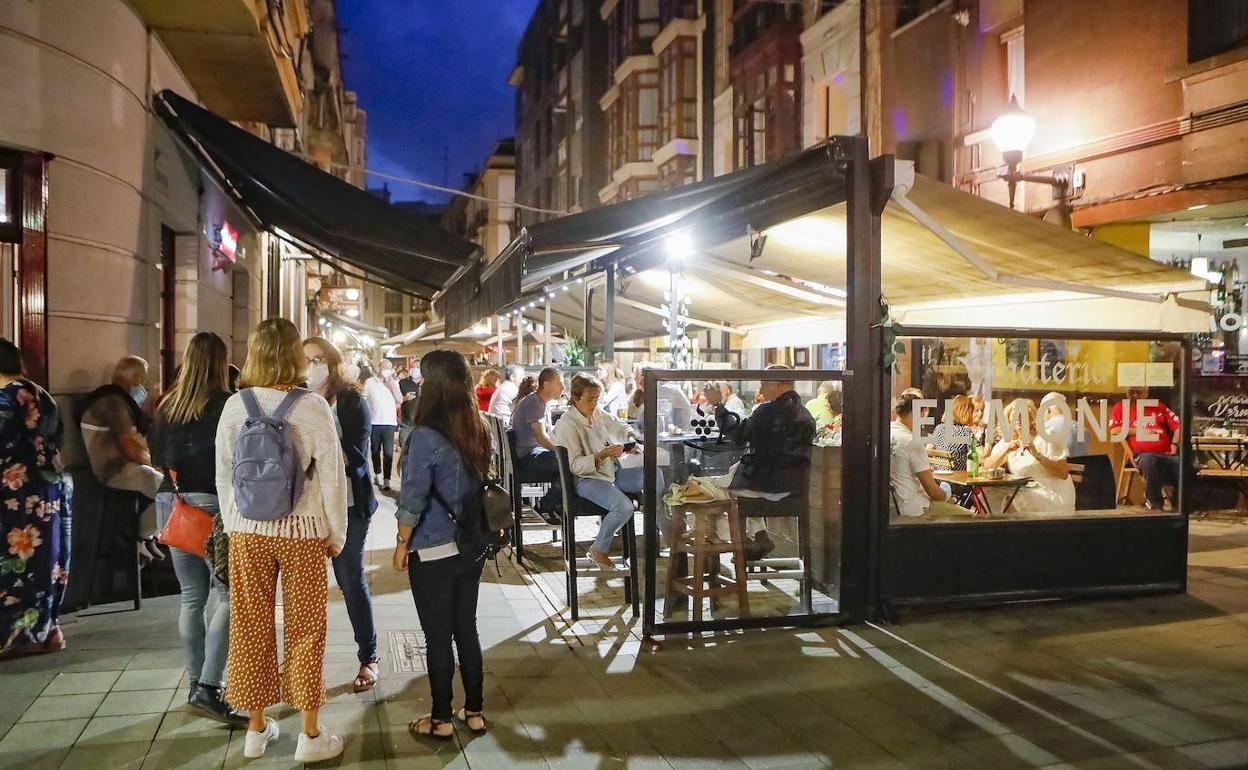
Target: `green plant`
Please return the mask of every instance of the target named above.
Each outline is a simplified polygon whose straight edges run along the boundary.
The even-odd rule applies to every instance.
[[[564,337],[565,343],[563,347],[563,362],[565,366],[584,366],[587,360],[589,351],[589,347],[583,338],[573,333],[567,333]]]

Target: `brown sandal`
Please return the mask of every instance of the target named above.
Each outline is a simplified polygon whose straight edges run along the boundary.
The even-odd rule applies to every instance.
[[[360,668],[360,672],[354,680],[353,685],[353,692],[358,694],[369,691],[375,687],[379,680],[379,659],[374,659],[361,664]]]
[[[471,712],[461,707],[455,714],[456,718],[463,722],[471,732],[477,735],[481,735],[486,733],[488,728],[488,723],[482,711]],[[475,726],[474,722],[479,723],[479,726]]]
[[[449,721],[435,719],[431,715],[420,718],[408,724],[408,728],[414,735],[435,738],[441,740],[448,740],[454,737],[455,733],[452,723]],[[446,733],[436,732],[437,728],[445,725],[451,727],[450,731]]]

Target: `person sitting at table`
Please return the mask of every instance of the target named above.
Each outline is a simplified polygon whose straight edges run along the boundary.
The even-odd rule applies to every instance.
[[[997,495],[1003,495],[1002,502],[1013,494],[1011,508],[1017,513],[1048,513],[1071,512],[1075,511],[1076,495],[1074,484],[1069,474],[1068,449],[1064,443],[1051,441],[1038,434],[1038,410],[1034,403],[1025,399],[1017,399],[1006,407],[1004,412],[1005,422],[1004,431],[1010,432],[1010,439],[1001,438],[981,464],[989,469],[1005,466],[1014,477],[1029,477],[1033,480],[1015,493],[998,491]]]
[[[693,408],[688,398],[676,382],[667,381],[659,383],[657,397],[659,408],[656,430],[664,430],[663,420],[669,426],[674,426],[682,430],[690,429],[693,413]],[[645,397],[644,388],[644,377],[646,369],[657,368],[651,363],[636,363],[634,367],[635,390],[629,403],[629,419],[634,421],[639,430],[644,430],[645,423],[644,410]]]
[[[576,476],[576,491],[582,498],[605,509],[607,513],[602,519],[599,530],[587,553],[591,561],[602,569],[613,570],[617,568],[608,555],[614,536],[631,520],[635,510],[630,494],[639,496],[643,491],[644,471],[641,465],[628,468],[619,467],[619,459],[625,454],[638,454],[636,440],[628,426],[613,416],[599,410],[599,402],[605,388],[596,377],[579,374],[573,377],[570,390],[569,408],[554,427],[554,442],[568,451],[570,471]],[[660,470],[656,490],[663,490],[662,474]]]
[[[512,414],[514,406],[518,403],[517,398],[521,381],[525,378],[525,368],[517,364],[513,364],[507,367],[505,377],[497,386],[491,396],[486,412],[498,418],[506,425],[511,425]]]
[[[940,421],[932,431],[933,445],[940,451],[950,454],[950,469],[957,471],[966,471],[970,446],[975,439],[973,427],[974,423],[974,406],[972,400],[963,394],[952,398],[951,422]]]
[[[839,416],[840,392],[835,382],[828,381],[820,384],[814,398],[807,402],[805,406],[815,420],[817,427],[832,426]]]
[[[626,392],[626,378],[618,364],[614,360],[607,359],[597,363],[597,377],[603,384],[605,389],[599,400],[603,411],[615,417],[627,416],[629,405],[628,396]]]
[[[1177,415],[1164,404],[1158,403],[1145,406],[1141,409],[1136,402],[1147,397],[1147,389],[1133,386],[1127,390],[1127,399],[1114,405],[1109,420],[1109,430],[1113,435],[1125,424],[1129,427],[1125,442],[1133,454],[1135,466],[1144,480],[1146,506],[1159,511],[1164,509],[1164,487],[1177,486],[1180,469],[1178,444],[1181,434],[1181,424]]]
[[[728,412],[736,415],[740,418],[744,418],[747,414],[745,404],[738,394],[735,393],[731,385],[725,381],[719,381],[716,383],[720,391],[721,397],[720,402]]]
[[[915,438],[913,425],[915,408],[914,404],[921,396],[911,392],[903,392],[893,403],[892,411],[895,417],[890,424],[889,474],[891,491],[898,515],[904,518],[918,518],[927,514],[971,516],[972,512],[952,502],[952,493],[944,486],[937,483],[929,462],[925,443]]]
[[[537,379],[537,389],[519,401],[511,415],[511,423],[515,436],[518,472],[520,479],[527,483],[548,483],[551,487],[535,506],[535,511],[551,524],[558,522],[556,511],[561,501],[558,464],[555,452],[556,445],[550,437],[549,402],[560,397],[564,389],[562,374],[552,366],[541,370]]]

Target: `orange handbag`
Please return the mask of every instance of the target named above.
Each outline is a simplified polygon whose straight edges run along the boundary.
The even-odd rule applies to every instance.
[[[164,544],[201,557],[207,557],[206,542],[211,532],[214,516],[185,502],[178,492],[175,472],[169,472],[174,488],[174,506],[169,519],[159,536],[159,540]]]

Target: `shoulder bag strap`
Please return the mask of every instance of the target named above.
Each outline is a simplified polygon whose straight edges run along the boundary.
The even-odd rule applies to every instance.
[[[302,388],[294,388],[287,392],[283,399],[272,414],[273,420],[284,420],[288,412],[292,409],[294,405],[307,391]]]

